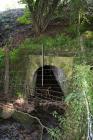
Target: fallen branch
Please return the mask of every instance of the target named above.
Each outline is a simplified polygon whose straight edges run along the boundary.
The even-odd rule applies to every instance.
[[[14,109],[12,104],[6,104],[6,105],[2,103],[0,104],[1,112],[1,116],[4,120],[5,119],[12,117],[17,120],[18,120],[22,123],[25,123],[26,122],[27,124],[28,118],[30,122],[32,118],[33,119],[37,121],[41,128],[40,136],[40,140],[42,140],[43,132],[43,131],[45,128],[48,132],[49,128],[43,125],[39,118],[31,115],[27,113]],[[33,124],[33,120],[31,123]],[[29,121],[28,123],[30,123]],[[9,116],[6,116],[7,115]]]
[[[18,116],[17,117],[18,113],[20,115],[21,113],[22,117],[23,117],[25,114],[27,118],[30,118],[36,120],[39,124],[41,128],[40,139],[41,140],[42,140],[43,132],[43,131],[45,128],[48,132],[49,128],[43,125],[39,118],[31,115],[27,113],[25,113],[21,111],[15,110],[14,115],[13,113],[13,117],[18,119]],[[21,119],[21,118],[20,116],[19,119]],[[23,120],[21,120],[21,121],[22,121]]]

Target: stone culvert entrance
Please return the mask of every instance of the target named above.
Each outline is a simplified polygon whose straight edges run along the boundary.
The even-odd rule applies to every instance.
[[[42,55],[30,55],[29,58],[29,62],[27,67],[27,71],[26,80],[28,86],[29,87],[27,88],[32,90],[25,92],[31,95],[34,95],[32,94],[36,92],[32,92],[37,89],[38,89],[38,93],[40,92],[39,90],[40,88],[43,92],[43,89],[48,90],[53,90],[58,92],[54,93],[52,91],[51,95],[59,96],[61,91],[61,95],[62,97],[65,96],[68,92],[68,83],[71,78],[72,74],[73,64],[73,57],[69,57],[55,56],[46,56],[45,54],[44,59],[44,67],[43,65],[44,73],[44,84],[42,88],[42,71],[41,73],[42,67]],[[49,74],[52,75],[52,79],[51,76],[49,76]],[[43,94],[45,93],[44,91]],[[49,68],[49,72],[48,70]],[[58,93],[59,91],[59,95]],[[46,79],[48,80],[45,80]]]
[[[38,68],[35,73],[33,79],[34,84],[34,88],[36,96],[37,96],[48,99],[58,99],[58,100],[62,98],[64,95],[64,90],[63,92],[64,86],[63,88],[64,84],[65,78],[63,69],[60,69],[54,66],[49,65],[45,65],[44,67],[43,65],[43,77],[42,74],[42,67]],[[43,79],[43,86],[42,83],[42,77]]]

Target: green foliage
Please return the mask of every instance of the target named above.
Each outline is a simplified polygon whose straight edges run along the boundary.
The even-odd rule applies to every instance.
[[[15,96],[19,98],[23,98],[24,95],[20,92],[16,92],[14,96]]]
[[[58,127],[51,129],[49,129],[49,134],[51,135],[51,139],[56,140],[85,140],[87,137],[87,128],[88,124],[87,115],[86,101],[85,97],[84,92],[86,92],[86,96],[88,100],[89,104],[90,111],[93,115],[93,95],[92,93],[93,89],[92,85],[93,81],[93,75],[91,71],[90,70],[90,66],[84,65],[75,65],[74,69],[73,70],[73,77],[72,81],[73,81],[70,86],[72,87],[72,93],[71,93],[66,97],[65,101],[68,106],[68,108],[65,113],[65,115],[64,117],[60,115],[55,111],[53,114],[53,115],[58,121]]]
[[[17,92],[16,95],[17,97],[21,97],[21,93],[19,92]]]
[[[73,25],[69,26],[67,30],[68,34],[71,34],[69,35],[73,38],[76,38],[77,36],[77,27],[78,29],[77,24],[71,24]]]
[[[62,126],[63,124],[64,118],[55,111],[51,114],[57,119],[58,123],[58,127],[53,128],[49,129],[48,133],[50,134],[51,138],[51,140],[62,140],[63,130]]]
[[[59,34],[61,35],[57,35],[55,39],[55,46],[57,46],[58,48],[58,46],[66,48],[66,46],[67,48],[69,44],[72,39],[69,37],[63,34]]]
[[[89,15],[86,17],[88,21],[86,23],[86,20],[83,24],[82,22],[80,29],[81,33],[85,32],[86,31],[93,31],[93,25],[92,27],[93,21],[93,15],[92,17]]]
[[[59,52],[64,51],[77,51],[77,53],[80,49],[79,43],[78,42],[78,38],[72,38],[63,34],[58,34],[60,35],[56,35],[55,37],[43,36],[41,36],[37,38],[33,39],[35,38],[29,38],[27,39],[23,42],[21,44],[19,48],[15,49],[11,52],[10,53],[10,57],[11,61],[14,61],[18,63],[20,60],[21,59],[25,61],[26,58],[24,57],[26,57],[30,54],[41,54],[42,46],[43,44],[44,46],[44,48],[46,53],[50,51],[51,52],[53,53],[54,50],[54,52],[57,51],[57,52],[61,51]],[[92,45],[93,41],[92,37],[90,38],[84,37],[84,41],[86,49],[89,45],[92,49]],[[83,34],[83,36],[87,36],[85,35]]]
[[[85,40],[85,43],[86,47],[91,48],[93,48],[93,39],[87,39],[89,40]]]
[[[82,21],[84,21],[86,12],[88,11],[87,7],[87,3],[86,0],[71,0],[70,3],[70,11],[71,19],[71,23],[78,23],[79,17],[79,13],[80,15],[80,19],[81,17]]]
[[[63,34],[60,38],[60,35],[55,37],[54,38],[46,36],[43,36],[39,38],[35,39],[27,39],[27,40],[23,42],[21,46],[24,48],[28,48],[32,50],[32,51],[36,51],[34,50],[39,51],[40,50],[41,52],[40,48],[42,47],[42,43],[43,44],[46,50],[55,48],[56,47],[57,49],[58,46],[61,47],[65,45],[65,40],[66,42],[68,38],[64,36],[63,38]]]
[[[91,31],[86,31],[86,33],[85,31],[83,35],[85,39],[84,40],[85,46],[88,48],[93,48],[93,32]]]
[[[62,134],[61,135],[61,130],[60,129],[56,127],[57,128],[49,129],[49,133],[51,137],[51,140],[62,140],[60,139]]]
[[[63,34],[59,34],[59,35],[54,36],[56,37],[42,36],[36,39],[30,39],[30,38],[25,40],[21,45],[21,49],[22,48],[30,50],[27,52],[32,53],[36,51],[37,52],[41,52],[42,44],[44,45],[44,48],[46,52],[50,50],[51,51],[55,50],[59,51],[58,50],[62,51],[63,50],[65,51],[78,50],[79,48],[77,41],[77,39],[73,39],[70,37]]]
[[[26,51],[25,53],[25,50],[27,49],[21,48],[17,48],[19,49],[14,49],[14,50],[10,52],[10,58],[11,62],[15,63],[13,62],[18,63],[18,62],[21,63],[19,62],[22,57],[22,59],[25,58]]]
[[[92,93],[93,87],[91,86],[93,81],[92,79],[92,75],[93,75],[90,70],[90,66],[84,65],[78,65],[74,67],[74,71],[72,89],[73,89],[71,94],[68,95],[66,99],[66,103],[67,103],[69,107],[67,111],[66,116],[64,120],[64,131],[63,140],[83,140],[87,138],[87,112],[84,92],[86,92],[86,96],[88,99],[90,106],[90,108],[93,108],[91,104],[91,103],[93,99]]]
[[[31,16],[29,10],[26,8],[24,11],[24,15],[18,18],[17,21],[21,23],[22,24],[31,24],[32,23],[31,20]]]

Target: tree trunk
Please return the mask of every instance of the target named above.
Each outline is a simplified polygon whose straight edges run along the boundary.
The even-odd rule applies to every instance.
[[[54,12],[56,9],[60,0],[55,0],[51,1],[51,5],[49,1],[49,0],[46,1],[42,0],[38,1],[40,0],[36,0],[34,7],[34,10],[31,11],[31,7],[30,9],[29,4],[28,5],[30,11],[32,15],[32,19],[34,31],[35,31],[36,35],[40,35],[43,31],[44,32],[48,25],[50,21],[52,16],[53,16]]]
[[[6,99],[7,100],[9,96],[9,50],[6,46],[5,51],[5,76],[4,87],[4,91]]]
[[[33,24],[32,22],[34,30],[34,32],[37,34],[35,35],[39,35],[41,31],[40,30],[39,26],[36,19],[34,15],[32,17]]]

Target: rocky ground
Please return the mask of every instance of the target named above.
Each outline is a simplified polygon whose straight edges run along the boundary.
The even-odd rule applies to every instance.
[[[30,118],[25,114],[21,113],[20,115],[20,111],[16,113],[18,113],[19,114],[14,113],[14,109],[12,104],[1,104],[1,108],[3,107],[2,115],[1,115],[3,119],[0,120],[0,140],[39,140],[40,138],[39,139],[41,132],[40,125],[37,121]],[[38,106],[38,108],[32,111],[31,112],[32,104],[30,107],[28,104],[29,108],[28,109],[27,104],[25,104],[24,105],[26,105],[26,109],[30,111],[27,112],[33,116],[38,117],[43,125],[49,128],[56,128],[58,126],[58,122],[56,118],[47,110],[45,110],[41,107],[40,109]],[[41,140],[51,140],[49,135],[46,129],[44,129],[43,134],[43,139]],[[22,100],[17,100],[16,99],[14,108],[15,107],[19,110],[21,109],[16,107],[20,107],[21,103],[24,109],[23,102]],[[22,111],[21,112],[25,111],[25,110],[21,108]],[[43,117],[42,115],[43,113]]]
[[[23,37],[28,35],[28,31],[30,31],[27,29],[32,27],[29,25],[23,25],[21,24],[17,21],[18,17],[22,16],[24,12],[24,9],[12,9],[14,10],[10,10],[0,13],[0,46],[3,46],[9,37],[11,36],[15,39],[16,37],[16,42],[18,42],[18,39],[21,40],[25,38]],[[25,29],[26,31],[24,35],[24,33]],[[15,44],[15,41],[12,43]]]
[[[23,127],[20,123],[16,122],[15,121],[11,119],[12,120],[3,121],[5,122],[0,123],[0,140],[38,140],[38,130],[32,131],[31,129],[27,129]]]

